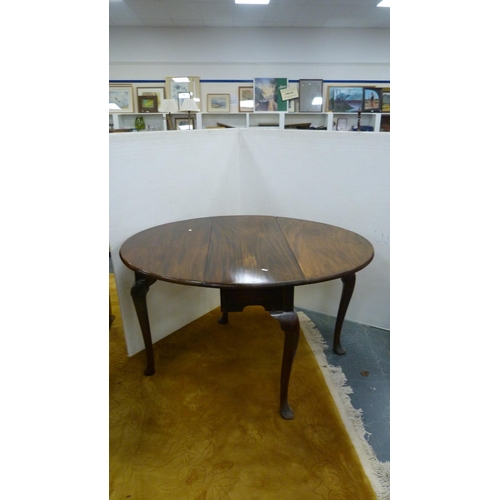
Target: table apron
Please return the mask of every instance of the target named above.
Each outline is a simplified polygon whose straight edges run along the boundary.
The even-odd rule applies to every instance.
[[[235,288],[231,289],[225,288],[220,288],[221,309],[222,313],[237,312],[241,312],[246,306],[255,305],[263,306],[266,311],[274,312],[285,311],[294,311],[294,286],[279,286],[281,287],[261,288],[254,287],[244,288]]]

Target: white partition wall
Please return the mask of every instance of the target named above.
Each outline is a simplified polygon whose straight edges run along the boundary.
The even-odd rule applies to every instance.
[[[145,348],[130,293],[135,274],[123,265],[119,257],[119,249],[127,238],[146,228],[173,221],[215,215],[227,215],[239,213],[239,138],[237,129],[224,131],[205,130],[110,134],[109,156],[110,180],[110,246],[129,356]],[[157,282],[150,289],[147,298],[153,341],[160,339],[216,307],[219,303],[219,291]]]
[[[131,235],[143,229],[171,221],[214,215],[241,214],[261,214],[303,218],[336,225],[358,232],[375,246],[375,258],[369,266],[358,273],[356,288],[347,315],[349,320],[389,329],[389,133],[368,133],[254,129],[228,129],[110,134],[110,242],[129,355],[143,349],[142,337],[130,295],[134,274],[121,263],[118,254],[121,244]],[[148,305],[154,342],[219,305],[219,291],[158,282],[152,286],[148,295]],[[297,306],[336,315],[342,285],[338,281],[297,287],[295,292]]]
[[[241,195],[241,209],[243,213],[268,214],[319,221],[353,230],[368,239],[375,248],[375,257],[371,264],[357,274],[357,285],[347,313],[347,319],[373,326],[389,329],[389,200],[390,134],[378,133],[330,132],[290,130],[254,130],[242,130],[240,145]],[[342,285],[340,281],[295,288],[295,305],[336,316]]]

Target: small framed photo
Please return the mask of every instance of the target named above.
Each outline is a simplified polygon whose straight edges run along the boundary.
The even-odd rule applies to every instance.
[[[161,87],[137,87],[137,97],[144,96],[149,96],[154,95],[157,97],[157,101],[158,107],[159,107],[161,103],[165,98],[165,87],[163,86]]]
[[[109,87],[109,102],[110,106],[109,113],[134,113],[134,106],[133,89],[132,85],[118,85],[111,84]]]
[[[193,130],[194,128],[194,122],[192,118],[188,117],[178,117],[180,118],[175,118],[175,129],[178,130]]]
[[[345,118],[339,118],[337,121],[337,130],[342,131],[347,131],[347,119]]]
[[[301,79],[299,82],[299,112],[321,112],[323,107],[323,80],[316,79],[310,80]]]
[[[363,87],[336,86],[328,86],[328,111],[331,111],[339,113],[355,113],[362,110],[363,102]]]
[[[230,112],[230,94],[207,94],[207,112]]]
[[[158,112],[158,103],[156,95],[143,95],[138,97],[138,107],[139,113],[154,113]]]
[[[254,91],[253,86],[247,86],[243,87],[238,87],[238,97],[239,109],[238,107],[239,112],[253,112],[254,108]]]
[[[378,112],[381,110],[382,102],[382,98],[380,89],[370,88],[364,88],[363,111],[372,112]]]

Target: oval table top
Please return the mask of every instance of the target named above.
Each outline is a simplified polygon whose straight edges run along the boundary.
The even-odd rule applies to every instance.
[[[368,240],[354,232],[338,227],[322,223],[290,218],[269,216],[240,215],[199,218],[164,224],[141,231],[125,241],[120,250],[120,257],[128,268],[155,279],[186,285],[221,288],[293,286],[314,283],[336,279],[363,269],[370,263],[374,255],[373,247]]]

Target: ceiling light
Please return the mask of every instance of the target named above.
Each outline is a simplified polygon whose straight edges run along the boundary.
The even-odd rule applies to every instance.
[[[389,7],[390,9],[390,0],[382,0],[381,2],[377,4],[377,7]]]
[[[270,0],[235,0],[235,4],[260,4],[265,5],[269,4]]]

